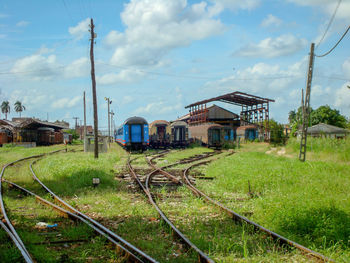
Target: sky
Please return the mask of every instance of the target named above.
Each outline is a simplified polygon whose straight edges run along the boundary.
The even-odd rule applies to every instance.
[[[99,123],[99,129],[107,128],[107,104],[104,98],[109,96],[117,127],[129,116],[142,116],[150,122],[158,119],[173,120],[187,113],[185,106],[197,101],[236,91],[240,91],[276,100],[270,106],[270,117],[287,124],[288,112],[299,107],[301,102],[301,89],[305,89],[309,50],[312,42],[316,43],[316,55],[321,55],[331,49],[350,24],[350,0],[342,0],[333,21],[325,37],[320,43],[339,0],[226,0],[133,0],[129,1],[95,0],[66,0],[58,1],[36,0],[31,1],[3,0],[0,5],[0,101],[9,100],[11,107],[9,118],[18,116],[13,105],[19,99],[27,109],[21,115],[50,121],[64,120],[73,125],[75,116],[83,120],[83,91],[87,93],[87,123],[93,124],[92,88],[90,70],[90,18],[94,19],[96,36],[94,49]],[[345,116],[350,117],[350,66],[350,32],[329,55],[315,59],[310,106],[314,108],[327,104],[337,109]],[[240,107],[214,102],[238,114]]]

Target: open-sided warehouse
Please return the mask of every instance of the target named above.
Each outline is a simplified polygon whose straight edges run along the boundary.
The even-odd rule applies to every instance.
[[[37,119],[29,118],[24,118],[18,119],[18,118],[14,121],[0,120],[0,130],[7,134],[6,143],[13,143],[22,145],[26,146],[47,145],[63,143],[63,134],[62,130],[67,127],[64,126],[48,122],[41,121]],[[5,142],[5,139],[2,140]]]

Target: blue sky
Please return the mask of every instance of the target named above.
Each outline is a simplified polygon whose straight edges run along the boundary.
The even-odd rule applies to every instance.
[[[115,113],[117,125],[130,116],[139,115],[150,121],[157,119],[172,120],[187,113],[185,106],[193,102],[234,91],[245,92],[277,100],[271,106],[271,116],[281,122],[287,122],[288,112],[300,105],[301,89],[305,87],[308,56],[311,42],[318,43],[339,0],[299,0],[275,1],[249,0],[244,1],[230,0],[209,0],[205,1],[165,0],[99,1],[90,0],[34,1],[11,0],[0,2],[0,101],[9,100],[12,106],[16,100],[21,100],[27,109],[23,115],[45,119],[48,113],[50,122],[63,119],[73,124],[73,117],[83,118],[82,95],[85,89],[88,101],[87,110],[88,123],[92,123],[92,107],[89,50],[89,18],[93,17],[97,35],[95,52],[99,120],[99,128],[104,129],[107,125],[107,107],[104,97],[112,98],[112,109]],[[311,100],[312,108],[327,104],[338,109],[349,118],[350,112],[350,91],[347,87],[350,83],[350,35],[347,35],[338,47],[329,55],[323,58],[316,58]],[[328,33],[316,50],[316,54],[322,54],[332,47],[350,23],[350,0],[343,0]],[[237,113],[239,108],[217,103]],[[11,108],[10,117],[18,116]]]

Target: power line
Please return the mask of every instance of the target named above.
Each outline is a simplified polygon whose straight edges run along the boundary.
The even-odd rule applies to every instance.
[[[190,75],[181,75],[170,73],[159,72],[149,71],[139,69],[135,69],[128,67],[119,66],[110,64],[103,62],[98,62],[98,64],[102,64],[105,65],[122,69],[126,69],[138,72],[150,74],[154,75],[167,76],[179,78],[201,79],[207,80],[211,80],[216,79],[221,77],[214,76],[216,77],[206,77]],[[291,75],[281,75],[279,76],[274,76],[258,78],[232,78],[232,80],[262,80],[275,79],[292,78],[299,77],[301,76]]]
[[[316,46],[316,50],[318,47],[324,39],[334,19],[338,9],[342,0],[339,0],[337,5],[330,20],[326,29],[323,35],[320,40]]]
[[[338,45],[342,40],[348,32],[350,28],[350,27],[349,25],[347,29],[335,45],[327,52],[322,55],[314,55],[317,57],[323,57],[327,55],[333,51]]]

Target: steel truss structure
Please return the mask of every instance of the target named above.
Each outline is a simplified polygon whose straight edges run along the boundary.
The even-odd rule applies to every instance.
[[[254,124],[258,125],[261,131],[264,131],[264,137],[267,142],[270,138],[269,123],[269,102],[275,102],[275,100],[261,97],[237,91],[209,99],[196,102],[189,105],[184,108],[189,108],[190,117],[189,120],[189,125],[195,125],[207,122],[208,120],[208,110],[206,104],[214,101],[218,101],[227,103],[232,104],[237,106],[241,106],[242,109],[240,113],[240,125],[243,126]]]

